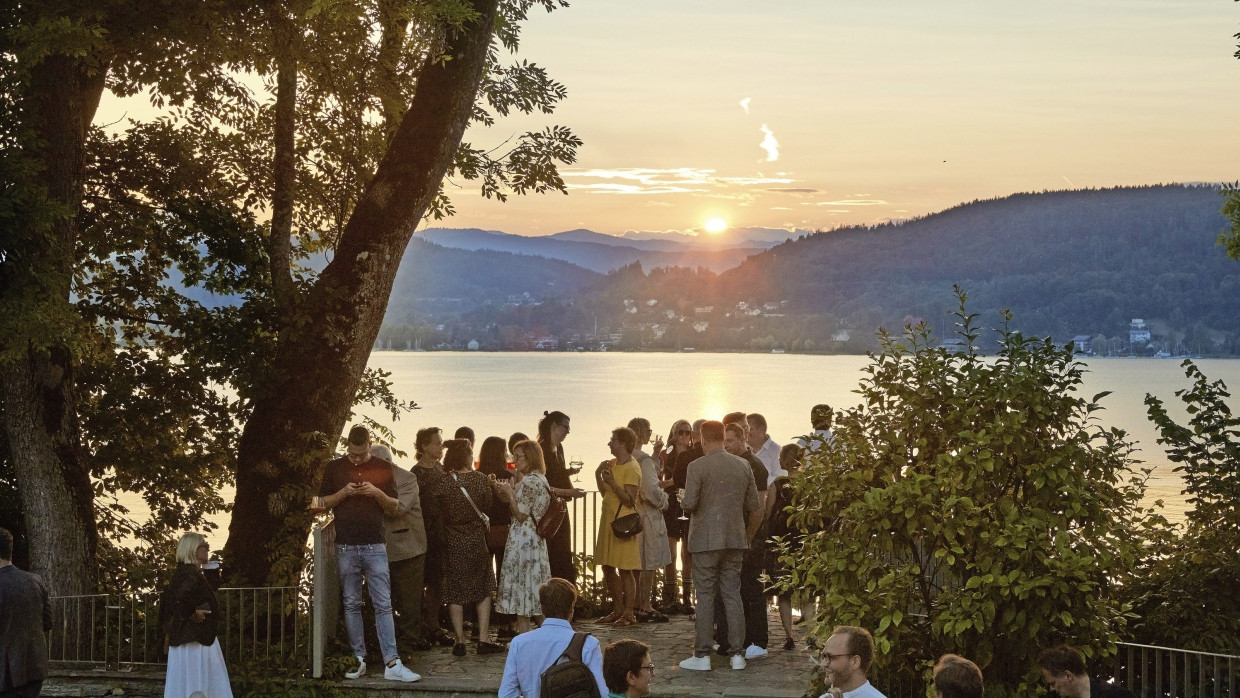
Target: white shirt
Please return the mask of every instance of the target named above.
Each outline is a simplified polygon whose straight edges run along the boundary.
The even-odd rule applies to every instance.
[[[539,628],[516,636],[509,645],[499,692],[499,698],[537,698],[540,692],[541,674],[555,662],[570,644],[575,631],[567,620],[547,617]],[[607,696],[607,689],[602,672],[602,656],[599,641],[591,635],[586,638],[582,652],[582,659],[596,679],[601,695]]]
[[[768,436],[760,448],[754,451],[755,456],[763,463],[769,474],[768,483],[773,482],[777,477],[786,476],[788,475],[787,471],[782,468],[779,461],[779,456],[781,449],[780,445],[776,443]]]
[[[804,437],[798,439],[797,444],[808,453],[814,453],[825,444],[830,444],[834,438],[829,430],[821,429],[813,431],[810,437],[819,437],[808,440]]]
[[[867,681],[862,685],[852,691],[842,693],[844,698],[886,698],[883,694]],[[830,692],[824,694],[819,698],[829,698]]]

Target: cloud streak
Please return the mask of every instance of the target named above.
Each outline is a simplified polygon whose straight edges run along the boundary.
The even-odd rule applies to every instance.
[[[561,172],[569,189],[599,194],[692,194],[733,198],[744,198],[752,195],[744,193],[727,193],[720,190],[794,183],[794,179],[787,177],[767,177],[760,174],[753,177],[718,177],[713,169],[691,168],[633,168],[566,170]]]
[[[779,145],[772,131],[764,123],[759,130],[765,135],[759,146],[767,153],[766,162],[772,162],[778,160],[779,156]]]
[[[748,97],[744,97],[739,103],[745,114],[749,114],[749,106],[752,100]]]

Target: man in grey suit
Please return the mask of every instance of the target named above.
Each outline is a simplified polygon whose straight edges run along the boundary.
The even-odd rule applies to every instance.
[[[48,668],[47,633],[52,627],[52,615],[49,594],[41,579],[12,565],[13,537],[8,530],[0,527],[0,698],[25,698],[38,696]]]
[[[722,597],[729,630],[729,644],[735,653],[731,659],[732,669],[744,669],[743,643],[745,624],[740,592],[740,571],[745,550],[761,522],[762,513],[752,470],[746,461],[725,451],[724,425],[717,421],[706,421],[701,428],[704,456],[689,464],[682,508],[691,516],[687,546],[692,558],[693,577],[697,591],[697,609],[694,656],[680,662],[681,668],[704,671],[711,669],[713,610],[716,594]]]
[[[371,456],[393,463],[394,482],[399,505],[395,514],[384,516],[384,538],[388,556],[391,585],[391,599],[394,612],[398,644],[408,651],[425,651],[431,648],[429,641],[421,636],[422,610],[427,539],[421,508],[419,487],[416,475],[396,465],[389,449],[382,445],[371,445]]]

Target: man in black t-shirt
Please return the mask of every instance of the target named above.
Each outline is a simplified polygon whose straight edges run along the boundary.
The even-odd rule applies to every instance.
[[[343,590],[345,618],[350,644],[359,664],[357,668],[344,674],[346,678],[357,679],[366,673],[366,650],[362,616],[361,584],[364,576],[376,617],[376,627],[385,666],[385,679],[407,682],[417,681],[421,677],[401,664],[396,645],[394,621],[390,597],[390,576],[384,536],[383,520],[385,514],[395,515],[399,508],[392,462],[370,455],[371,439],[367,428],[356,426],[349,431],[347,455],[327,463],[320,490],[321,507],[333,510],[336,533],[335,542],[338,570]]]

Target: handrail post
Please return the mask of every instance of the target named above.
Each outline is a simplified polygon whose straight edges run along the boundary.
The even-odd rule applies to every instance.
[[[312,560],[313,567],[312,576],[312,600],[311,604],[312,620],[312,676],[317,679],[322,677],[325,652],[326,639],[324,603],[325,587],[322,578],[322,566],[321,562],[324,558],[324,535],[321,525],[316,522],[312,528],[313,541]]]

